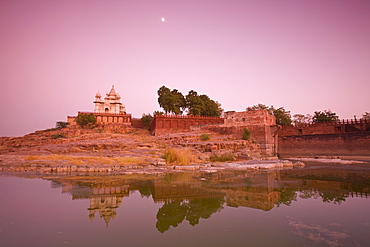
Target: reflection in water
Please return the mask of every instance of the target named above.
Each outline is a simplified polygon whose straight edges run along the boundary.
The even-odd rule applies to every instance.
[[[164,203],[157,213],[157,230],[163,233],[172,227],[176,227],[185,220],[193,226],[198,224],[200,219],[208,219],[213,214],[222,210],[225,205],[231,207],[245,207],[269,211],[275,206],[290,205],[299,198],[320,198],[325,203],[339,204],[345,201],[347,197],[368,197],[370,189],[369,174],[363,173],[355,174],[356,171],[345,171],[335,172],[324,169],[311,170],[297,169],[298,170],[254,171],[225,171],[213,173],[175,173],[157,177],[119,175],[103,177],[61,177],[52,179],[54,187],[62,186],[62,193],[70,193],[73,199],[90,199],[89,218],[94,221],[96,213],[103,218],[107,226],[111,219],[115,218],[117,214],[116,209],[121,206],[123,197],[128,197],[131,191],[139,191],[142,197],[152,197],[155,203]],[[289,225],[302,225],[291,219]],[[296,231],[298,235],[303,235],[302,230]]]
[[[76,184],[72,184],[72,180],[62,186],[62,193],[69,193],[72,195],[72,199],[84,199],[88,198],[90,200],[89,215],[90,220],[93,221],[97,212],[104,221],[108,227],[110,220],[116,218],[116,209],[122,204],[122,200],[124,196],[129,196],[129,186],[112,187],[100,188],[93,188],[81,185]]]
[[[364,173],[356,174],[356,171],[332,171],[325,169],[310,170],[306,169],[296,169],[292,170],[260,171],[225,171],[213,173],[174,173],[156,177],[119,175],[102,177],[84,176],[48,178],[52,181],[52,188],[62,187],[62,192],[71,194],[73,200],[78,199],[90,199],[89,218],[93,221],[98,214],[107,224],[116,217],[118,208],[122,205],[123,198],[129,196],[131,191],[139,191],[142,197],[152,197],[155,203],[164,203],[157,213],[157,230],[163,233],[172,227],[176,227],[185,220],[192,226],[199,224],[199,219],[207,219],[224,208],[225,204],[230,207],[245,207],[269,211],[276,206],[286,205],[290,206],[298,197],[303,199],[320,198],[325,203],[341,204],[349,197],[368,197],[370,189],[369,174]],[[294,221],[290,220],[290,225],[294,225]]]
[[[213,213],[220,211],[223,207],[224,202],[223,198],[204,198],[202,199],[194,199],[187,202],[173,201],[175,202],[166,202],[159,210],[157,214],[157,222],[156,226],[158,230],[163,233],[168,230],[171,226],[176,227],[186,219],[192,226],[198,225],[200,218],[206,219],[210,218]]]
[[[316,244],[324,244],[327,246],[361,246],[356,241],[352,239],[350,235],[340,230],[340,224],[321,225],[309,223],[306,223],[299,219],[292,217],[288,217],[288,224],[292,229],[293,234],[310,240]]]
[[[51,189],[48,182],[37,179],[31,180],[0,177],[0,246],[61,246],[67,243],[71,246],[97,246],[101,245],[120,246],[287,246],[368,246],[370,225],[369,218],[370,168],[357,166],[350,169],[322,168],[322,166],[311,166],[301,169],[266,171],[226,171],[210,173],[191,172],[156,175],[122,175],[114,174],[99,176],[95,174],[43,174],[42,178],[51,182]],[[24,177],[38,177],[27,173]]]

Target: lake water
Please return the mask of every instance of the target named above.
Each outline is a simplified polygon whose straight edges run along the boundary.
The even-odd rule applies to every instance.
[[[36,175],[26,174],[0,174],[0,246],[178,246],[370,246],[370,173],[359,169],[335,169],[315,167],[300,169],[273,171],[234,172],[230,171],[210,173],[175,173],[163,175],[110,175],[100,176],[77,174],[66,176],[62,174]]]

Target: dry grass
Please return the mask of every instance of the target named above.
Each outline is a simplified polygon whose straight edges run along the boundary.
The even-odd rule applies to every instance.
[[[78,156],[56,155],[42,156],[36,155],[32,155],[30,156],[25,156],[23,160],[34,161],[34,163],[39,161],[43,162],[44,161],[64,161],[65,163],[78,166],[87,164],[92,165],[101,165],[105,164],[110,165],[118,165],[122,166],[127,165],[132,165],[145,164],[146,162],[137,157],[111,157],[89,156]]]
[[[232,161],[234,160],[234,156],[231,154],[223,154],[220,156],[214,155],[210,157],[210,161],[213,162],[223,162]]]
[[[165,159],[167,164],[190,165],[189,164],[198,162],[199,160],[195,157],[197,156],[193,155],[191,150],[189,149],[179,149],[169,148],[165,151],[164,158]]]

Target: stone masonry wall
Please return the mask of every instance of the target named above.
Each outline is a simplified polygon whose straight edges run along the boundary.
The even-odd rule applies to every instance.
[[[159,135],[163,133],[167,133],[173,131],[177,131],[190,130],[192,126],[202,125],[215,124],[220,124],[224,123],[224,118],[213,117],[191,116],[186,116],[164,115],[155,115],[151,123],[150,128],[151,133],[155,135]]]
[[[278,147],[278,153],[283,156],[296,155],[308,156],[313,155],[313,156],[322,155],[333,155],[337,156],[344,155],[353,155],[366,156],[370,155],[370,131],[365,131],[367,132],[349,133],[327,134],[309,135],[303,135],[279,136]]]
[[[206,126],[202,129],[207,129],[212,131],[218,133],[226,135],[232,135],[241,140],[244,132],[244,129],[248,129],[250,132],[250,138],[253,142],[258,143],[263,151],[263,154],[269,156],[274,156],[277,151],[277,139],[275,139],[276,127],[269,126],[265,125],[256,125],[234,126],[229,127],[221,125],[220,126],[214,125],[215,126],[209,125],[211,126]]]

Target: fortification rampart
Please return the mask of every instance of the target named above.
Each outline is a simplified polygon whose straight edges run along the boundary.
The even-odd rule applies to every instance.
[[[279,136],[278,153],[283,156],[298,155],[307,156],[330,155],[336,156],[347,155],[370,156],[370,131],[365,131],[363,132],[342,133],[332,134],[299,135],[283,136]]]
[[[225,119],[217,117],[197,116],[189,116],[167,115],[155,115],[150,125],[150,130],[153,135],[158,135],[169,132],[174,131],[178,131],[191,130],[192,126],[204,125],[215,124],[223,124]]]
[[[282,128],[279,132],[278,145],[278,153],[283,156],[296,155],[311,155],[315,156],[320,155],[332,155],[336,156],[345,155],[370,155],[370,121],[365,119],[352,119],[350,120],[343,120],[326,123],[312,124],[308,125],[282,126]]]
[[[349,120],[340,120],[332,122],[324,123],[311,124],[301,125],[283,126],[279,133],[280,136],[303,135],[331,134],[346,133],[359,132],[366,131],[370,131],[370,121],[365,119],[351,119]]]

